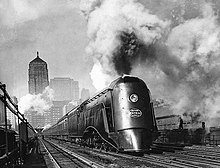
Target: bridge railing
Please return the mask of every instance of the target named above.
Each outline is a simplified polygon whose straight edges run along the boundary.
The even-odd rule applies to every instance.
[[[20,124],[24,124],[29,128],[35,132],[34,128],[29,124],[27,120],[22,113],[20,113],[18,109],[18,105],[14,102],[8,93],[6,89],[6,85],[0,82],[0,130],[1,138],[0,143],[1,151],[0,160],[1,166],[4,162],[7,165],[11,164],[12,160],[15,160],[12,158],[16,155],[19,159],[20,157],[20,162],[22,162],[21,158],[22,158],[21,154],[23,153],[22,150],[22,137],[21,133],[22,129],[20,129]],[[11,129],[11,125],[8,121],[8,116],[6,115],[10,114],[11,112],[15,117],[17,121],[14,122],[17,123],[17,129],[16,131]],[[29,135],[26,131],[25,136]],[[16,136],[18,132],[17,140],[16,141]]]

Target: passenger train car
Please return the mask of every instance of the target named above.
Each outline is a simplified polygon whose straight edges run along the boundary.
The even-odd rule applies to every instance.
[[[112,82],[109,87],[100,92],[94,96],[88,99],[73,109],[59,120],[56,124],[49,128],[43,131],[44,137],[63,139],[73,142],[75,142],[94,147],[103,147],[121,152],[125,152],[142,153],[149,149],[157,129],[156,123],[150,91],[144,82],[140,79],[136,77],[126,75],[119,78]]]

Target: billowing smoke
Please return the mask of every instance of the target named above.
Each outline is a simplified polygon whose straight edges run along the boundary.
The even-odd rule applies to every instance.
[[[26,111],[36,111],[39,115],[43,115],[44,112],[49,109],[52,105],[52,103],[54,91],[48,87],[46,87],[42,94],[32,95],[33,94],[28,94],[22,97],[21,98],[18,104],[19,110],[22,114],[23,113]]]
[[[201,8],[202,14],[197,17],[182,21],[181,23],[172,28],[165,42],[155,46],[156,48],[154,66],[139,65],[134,68],[132,73],[143,77],[147,83],[149,82],[153,92],[156,97],[161,97],[171,103],[174,113],[182,114],[186,116],[190,116],[194,120],[207,121],[209,125],[217,125],[217,120],[220,116],[219,110],[220,96],[220,69],[218,68],[220,64],[220,26],[218,21],[218,17],[213,10],[211,5],[205,3]],[[143,72],[143,70],[147,71],[144,75],[139,72]]]
[[[131,74],[139,77],[145,80],[155,98],[161,98],[172,105],[173,113],[191,117],[195,122],[199,120],[207,121],[209,125],[216,126],[214,118],[220,118],[220,71],[219,67],[220,63],[220,32],[219,17],[216,9],[212,9],[214,5],[205,1],[197,2],[193,2],[186,0],[179,2],[170,0],[159,4],[169,4],[169,6],[158,6],[157,2],[158,9],[154,8],[154,2],[148,1],[139,2],[135,0],[93,0],[87,1],[85,0],[81,2],[81,9],[87,17],[88,23],[88,30],[89,44],[87,50],[89,55],[94,58],[94,66],[91,72],[91,76],[94,82],[95,87],[99,89],[103,87],[116,77],[123,74]]]
[[[154,43],[162,37],[162,33],[166,30],[165,29],[169,24],[169,22],[161,20],[157,16],[150,13],[143,5],[139,3],[135,0],[104,0],[106,1],[93,0],[89,1],[85,0],[86,1],[81,1],[81,9],[85,14],[88,20],[88,29],[89,45],[87,49],[88,54],[92,56],[94,59],[95,64],[91,72],[91,74],[94,84],[97,89],[101,89],[105,86],[116,77],[123,74],[130,74],[134,62],[139,61],[143,56],[141,51],[148,46]],[[100,81],[100,76],[105,78]]]
[[[204,14],[200,17],[199,17],[188,20],[172,29],[172,30],[167,40],[167,45],[170,51],[170,54],[178,60],[181,64],[180,68],[176,67],[176,79],[178,76],[178,85],[179,85],[185,88],[179,93],[179,98],[176,102],[175,108],[179,111],[184,112],[186,111],[199,113],[204,115],[202,116],[211,118],[216,117],[217,112],[218,104],[220,100],[220,86],[219,88],[220,80],[220,71],[219,67],[220,63],[220,26],[217,20],[218,16],[215,15],[214,12],[209,4],[205,4],[202,9]]]

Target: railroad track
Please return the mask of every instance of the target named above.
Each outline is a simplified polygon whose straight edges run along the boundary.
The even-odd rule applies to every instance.
[[[118,160],[122,160],[127,163],[127,167],[132,167],[129,163],[134,163],[141,166],[142,165],[150,167],[161,168],[219,168],[220,166],[219,150],[217,149],[209,149],[203,148],[205,149],[189,148],[185,148],[182,150],[178,150],[173,153],[174,152],[165,152],[161,154],[146,154],[142,157],[138,156],[134,156],[120,153],[109,152],[105,152],[104,150],[97,149],[93,149],[86,147],[80,147],[79,145],[67,143],[63,143],[62,146],[71,150],[77,151],[77,150],[86,152],[87,153],[91,153],[91,155],[98,155],[101,157],[107,158],[111,158],[116,164],[117,165],[122,167],[119,162],[116,161]]]
[[[120,160],[124,160],[124,162],[127,162],[127,167],[129,166],[133,167],[130,164],[130,162],[134,162],[137,165],[143,165],[151,167],[160,168],[201,168],[201,166],[195,165],[190,164],[192,163],[188,163],[178,160],[173,159],[175,158],[160,156],[154,155],[150,155],[146,154],[142,157],[129,155],[125,154],[119,153],[110,152],[100,151],[100,149],[93,149],[86,147],[83,149],[87,152],[90,152],[97,155],[101,155],[106,158],[106,157],[111,158],[118,158],[116,159],[115,160],[115,164],[117,161],[117,159]],[[74,144],[63,143],[62,145],[64,148],[68,148],[70,150],[74,150],[74,151],[78,150],[82,150],[82,147],[79,146]],[[119,166],[124,167],[119,164],[121,163],[117,163]]]
[[[212,156],[207,153],[200,153],[199,149],[197,152],[195,150],[191,151],[186,151],[176,152],[175,154],[171,153],[166,153],[161,156],[169,159],[170,158],[176,161],[182,162],[197,166],[207,168],[219,168],[220,166],[220,164],[219,157],[215,156],[217,157]]]
[[[44,147],[50,159],[53,163],[54,167],[59,168],[67,168],[74,167],[81,168],[79,167],[85,168],[104,168],[104,166],[103,165],[92,161],[87,158],[86,158],[75,153],[56,144],[55,143],[44,140],[39,142],[44,146]]]

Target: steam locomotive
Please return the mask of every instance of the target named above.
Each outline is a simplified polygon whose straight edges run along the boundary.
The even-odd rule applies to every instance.
[[[150,91],[144,82],[139,78],[127,75],[120,77],[111,83],[108,88],[105,89],[94,96],[86,100],[76,107],[74,108],[59,120],[56,124],[45,130],[43,132],[44,137],[63,139],[73,142],[99,148],[104,148],[107,150],[114,150],[119,152],[142,153],[148,150],[152,142],[157,129],[152,100]]]

